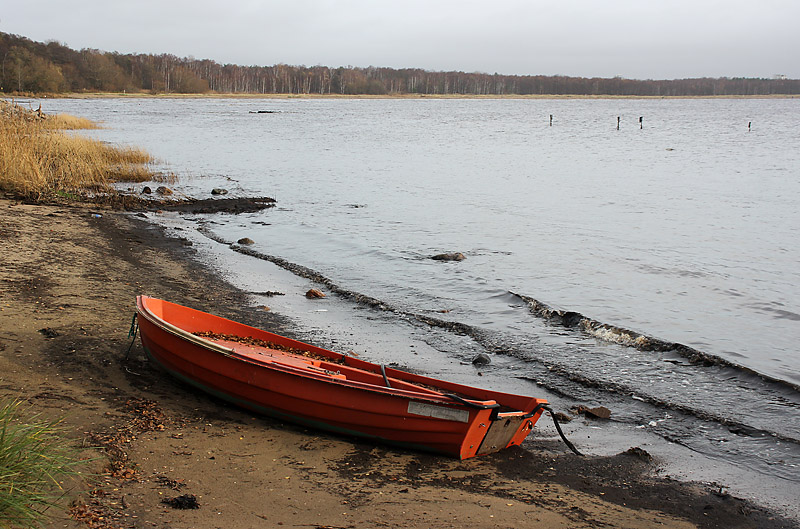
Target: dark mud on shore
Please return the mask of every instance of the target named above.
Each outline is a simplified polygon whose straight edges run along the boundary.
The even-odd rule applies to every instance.
[[[186,214],[201,214],[224,213],[235,214],[250,213],[270,208],[276,205],[275,199],[268,197],[242,197],[208,198],[203,199],[186,197],[178,199],[162,198],[148,198],[141,195],[135,195],[127,193],[107,193],[109,194],[82,195],[77,198],[88,207],[92,205],[102,208],[135,212],[169,211]],[[27,197],[19,197],[7,194],[6,199],[17,199],[27,204],[36,205],[49,205],[70,207],[74,204],[73,200],[55,196]]]

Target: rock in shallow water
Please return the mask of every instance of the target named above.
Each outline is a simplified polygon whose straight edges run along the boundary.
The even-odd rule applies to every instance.
[[[250,245],[254,244],[254,241],[252,239],[245,237],[238,240],[237,243],[241,245]]]
[[[454,252],[450,253],[444,253],[435,255],[431,257],[431,259],[441,261],[462,261],[466,258],[463,253],[459,252]]]

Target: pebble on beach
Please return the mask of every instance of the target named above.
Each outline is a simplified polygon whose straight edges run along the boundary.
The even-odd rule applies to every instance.
[[[569,422],[573,419],[572,418],[571,416],[563,412],[556,412],[554,415],[555,419],[556,419],[560,422],[564,423]]]

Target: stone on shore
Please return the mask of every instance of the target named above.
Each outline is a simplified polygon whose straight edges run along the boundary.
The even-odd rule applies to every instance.
[[[601,406],[590,408],[583,406],[579,406],[577,411],[587,417],[603,419],[610,419],[611,412],[608,408]]]
[[[472,359],[472,364],[477,365],[487,365],[491,363],[491,359],[488,354],[484,353],[481,353],[477,355]]]

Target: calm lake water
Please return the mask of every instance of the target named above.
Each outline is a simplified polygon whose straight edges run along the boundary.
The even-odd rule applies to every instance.
[[[105,141],[142,146],[182,178],[174,189],[189,196],[208,197],[213,187],[227,188],[233,196],[273,196],[278,207],[250,215],[196,215],[158,219],[192,241],[208,262],[249,291],[285,290],[286,297],[253,296],[253,303],[288,315],[327,345],[466,382],[546,396],[565,408],[575,404],[607,405],[615,420],[602,425],[570,423],[580,445],[595,453],[620,451],[620,438],[677,459],[691,457],[708,462],[705,471],[697,459],[675,473],[717,481],[795,513],[800,487],[800,226],[800,100],[506,100],[102,99],[43,101],[44,111],[72,113],[104,122],[106,129],[88,133]],[[282,271],[271,262],[234,252],[225,244],[243,237],[254,239],[253,250],[266,259],[280,258],[322,274],[338,293],[315,305],[289,293],[320,285]],[[534,301],[590,318],[594,327],[566,326],[542,316]],[[635,347],[625,329],[667,342],[656,350]],[[468,361],[478,352],[488,352],[494,361],[478,373]],[[442,252],[464,252],[464,262],[436,262],[428,258]],[[378,302],[358,303],[356,293]],[[781,492],[764,493],[762,484]]]

